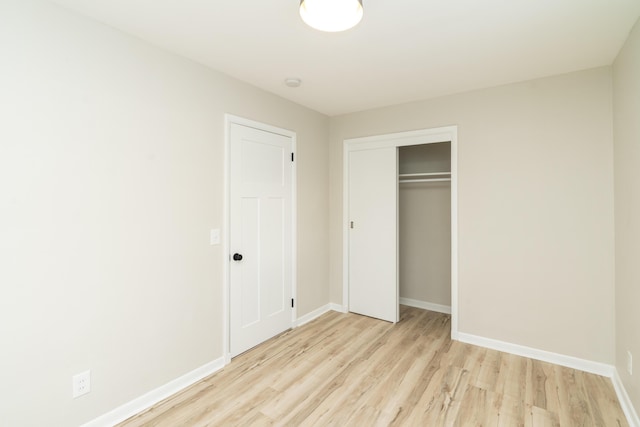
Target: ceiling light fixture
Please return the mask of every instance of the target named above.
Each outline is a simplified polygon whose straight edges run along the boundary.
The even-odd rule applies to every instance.
[[[301,0],[299,9],[300,15],[304,22],[311,27],[318,30],[328,32],[337,32],[346,30],[351,28],[358,24],[361,20],[363,15],[363,9],[362,0]]]

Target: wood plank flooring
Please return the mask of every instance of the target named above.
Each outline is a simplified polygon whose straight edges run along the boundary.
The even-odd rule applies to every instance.
[[[409,307],[401,306],[401,322],[395,325],[363,316],[331,312],[302,327],[288,331],[237,357],[225,368],[125,422],[121,426],[462,426],[607,426],[628,426],[610,380],[604,377],[450,340],[450,316]]]

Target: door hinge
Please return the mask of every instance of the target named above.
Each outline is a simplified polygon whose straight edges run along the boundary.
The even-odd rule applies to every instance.
[[[291,160],[293,163],[294,159],[294,154],[292,151],[291,156]]]
[[[294,308],[294,300],[292,297],[291,302],[291,307]]]

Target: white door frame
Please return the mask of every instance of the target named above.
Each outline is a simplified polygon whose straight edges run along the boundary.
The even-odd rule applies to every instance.
[[[349,212],[349,152],[359,150],[392,147],[399,147],[441,142],[450,142],[451,146],[451,338],[457,340],[458,336],[458,189],[457,144],[457,126],[441,127],[358,138],[346,139],[343,145],[343,290],[343,310],[348,312],[349,304],[349,230],[348,226]]]
[[[222,256],[223,266],[223,353],[225,365],[231,362],[230,345],[230,275],[229,271],[230,267],[230,187],[230,128],[232,124],[236,124],[288,137],[292,139],[292,152],[296,153],[296,132],[229,114],[225,114],[224,185],[224,202],[223,223],[224,227]],[[296,160],[292,164],[291,188],[292,194],[291,213],[292,243],[291,276],[291,295],[296,303],[292,313],[291,325],[295,325],[298,307],[296,291],[297,261],[297,231]]]

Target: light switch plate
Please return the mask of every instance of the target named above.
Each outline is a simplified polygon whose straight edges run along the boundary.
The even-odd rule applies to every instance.
[[[220,244],[220,229],[211,229],[210,232],[210,244],[212,245],[216,245]]]

